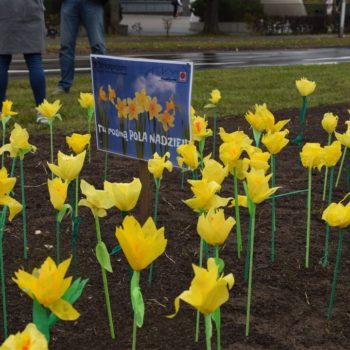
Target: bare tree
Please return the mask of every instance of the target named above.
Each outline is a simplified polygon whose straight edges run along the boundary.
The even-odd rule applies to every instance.
[[[206,0],[206,8],[204,16],[204,25],[203,32],[207,34],[215,34],[219,33],[219,21],[218,16],[219,0]]]

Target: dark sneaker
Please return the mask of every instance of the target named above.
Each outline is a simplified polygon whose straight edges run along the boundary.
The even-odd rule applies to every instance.
[[[67,93],[69,93],[69,89],[64,89],[63,87],[59,86],[57,86],[54,91],[50,94],[53,95],[59,95]]]
[[[40,114],[41,113],[37,113],[36,118],[36,122],[39,123],[44,124],[48,124],[48,119]]]

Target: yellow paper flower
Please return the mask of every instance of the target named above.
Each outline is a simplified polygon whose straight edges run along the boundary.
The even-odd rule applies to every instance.
[[[322,220],[326,221],[329,226],[341,228],[347,228],[350,224],[350,203],[344,206],[341,202],[337,203],[332,203],[323,211]]]
[[[331,145],[327,146],[324,147],[324,163],[326,167],[331,167],[335,166],[338,162],[342,154],[340,141],[333,141]]]
[[[156,151],[153,155],[153,158],[149,159],[148,162],[148,168],[149,172],[153,175],[155,179],[161,179],[164,171],[164,169],[166,169],[170,172],[172,171],[173,167],[172,163],[168,158],[170,157],[170,153],[166,152],[164,156],[160,157],[158,153]]]
[[[57,100],[52,103],[50,103],[45,99],[44,98],[44,102],[41,103],[36,109],[41,115],[49,120],[51,120],[57,116],[58,112],[62,106],[60,103],[60,100]]]
[[[49,256],[39,269],[34,269],[32,274],[30,274],[21,269],[16,272],[13,280],[23,292],[33,299],[35,298],[39,303],[47,308],[59,318],[63,320],[76,320],[80,315],[78,312],[70,303],[63,299],[63,296],[70,286],[72,281],[72,277],[64,278],[71,262],[71,258],[67,259],[57,266]]]
[[[338,120],[338,116],[333,114],[334,113],[325,113],[321,122],[323,128],[328,134],[332,134],[335,130],[337,126]]]
[[[324,150],[320,145],[319,143],[306,143],[303,147],[301,152],[300,153],[302,164],[305,168],[316,168],[317,166],[318,170],[320,170],[324,164]]]
[[[134,271],[140,271],[144,269],[160,256],[164,253],[167,243],[167,241],[164,236],[164,226],[158,229],[150,216],[142,227],[136,219],[132,216],[126,216],[124,219],[121,227],[117,227],[115,234],[118,241],[129,264]]]
[[[19,114],[16,112],[12,111],[12,108],[13,102],[9,100],[6,100],[2,102],[1,119],[6,119],[4,118],[9,117]]]
[[[224,179],[227,177],[228,173],[228,166],[224,166],[220,163],[213,159],[210,159],[210,155],[206,157],[205,157],[203,161],[204,165],[202,172],[202,178],[208,180],[208,182],[214,181],[221,185]]]
[[[13,189],[15,185],[16,181],[16,178],[14,177],[9,178],[8,175],[7,169],[4,167],[0,169],[0,205],[7,206],[9,207],[9,221],[13,221],[12,220],[16,214],[17,215],[22,209],[22,204],[17,201],[13,198],[9,196],[9,194]]]
[[[90,144],[91,135],[89,134],[82,134],[74,133],[70,136],[66,136],[66,141],[69,147],[77,154],[78,154],[84,151],[86,147]]]
[[[80,173],[82,169],[86,155],[86,151],[84,151],[75,156],[71,155],[66,155],[59,151],[57,157],[58,161],[58,165],[53,164],[48,162],[49,169],[57,176],[64,180],[66,180],[69,182],[76,178]]]
[[[109,192],[105,190],[96,190],[94,186],[89,184],[85,180],[81,180],[80,186],[82,194],[85,195],[86,198],[80,200],[78,206],[84,206],[90,208],[95,218],[96,217],[105,217],[107,214],[107,210],[113,207],[113,202]]]
[[[37,328],[34,323],[29,323],[26,327],[23,332],[19,332],[14,335],[10,335],[4,342],[0,347],[0,350],[48,350],[48,343],[45,337]]]
[[[212,130],[207,128],[208,123],[206,119],[204,117],[196,116],[192,121],[192,138],[194,141],[198,141],[198,142],[210,136],[212,136]]]
[[[262,140],[262,142],[265,146],[271,155],[272,154],[278,154],[289,142],[290,141],[286,138],[286,134],[287,136],[289,132],[286,128],[285,130],[277,132],[269,132],[263,135]]]
[[[316,83],[313,81],[309,81],[309,80],[305,78],[301,78],[300,80],[296,80],[296,86],[301,96],[307,96],[313,93],[316,87]]]
[[[238,161],[243,151],[243,149],[239,143],[235,142],[225,142],[220,145],[219,152],[219,157],[225,166],[227,166],[230,173],[233,173],[234,169],[237,167]]]
[[[231,133],[227,133],[224,128],[220,127],[219,130],[219,135],[223,142],[234,142],[238,144],[243,150],[250,146],[252,144],[253,140],[249,138],[249,136],[242,131],[236,131]]]
[[[242,158],[244,159],[239,159],[236,164],[235,170],[237,178],[242,181],[244,180],[246,176],[246,172],[247,172],[250,166],[250,159],[246,158]]]
[[[22,128],[19,124],[15,123],[14,128],[11,132],[10,137],[10,143],[5,145],[0,148],[0,155],[5,152],[9,152],[11,159],[18,156],[23,158],[25,153],[31,152],[35,152],[37,148],[33,145],[29,144],[28,139],[29,141],[29,135],[26,129]]]
[[[269,164],[269,160],[271,155],[269,152],[262,152],[260,148],[255,148],[255,151],[249,154],[250,160],[250,168],[252,168],[257,169],[255,170],[261,169],[266,173],[270,166]]]
[[[92,93],[86,93],[80,92],[80,99],[78,99],[79,102],[82,108],[89,109],[93,109],[94,107],[94,98]]]
[[[347,124],[347,130],[346,132],[342,134],[335,132],[335,135],[337,139],[338,140],[342,143],[341,144],[348,148],[350,148],[350,121],[346,121],[345,123]]]
[[[158,103],[157,97],[153,97],[150,101],[149,103],[148,110],[149,115],[149,119],[152,120],[155,118],[158,119],[159,115],[160,114],[162,110],[162,106],[159,104]]]
[[[221,209],[216,210],[212,209],[206,214],[203,213],[198,219],[197,226],[197,231],[200,237],[206,242],[211,245],[222,245],[226,240],[232,228],[235,224],[235,220],[231,217],[225,218],[224,211]]]
[[[221,94],[219,90],[217,89],[213,89],[210,94],[211,97],[210,97],[209,101],[213,104],[217,105],[221,99]]]
[[[264,171],[260,169],[258,170],[252,168],[246,175],[247,186],[248,190],[248,195],[253,203],[258,204],[262,202],[274,193],[280,187],[276,187],[270,188],[269,185],[269,181],[272,175],[272,174],[265,176]]]
[[[203,179],[201,180],[187,180],[191,185],[191,189],[194,195],[194,197],[183,202],[195,211],[203,211],[207,212],[211,209],[216,209],[220,207],[225,207],[231,198],[223,198],[215,194],[220,191],[221,187],[219,184],[214,181],[210,181],[209,183],[207,179]]]
[[[133,178],[133,181],[129,183],[111,183],[107,181],[104,181],[104,190],[108,192],[111,199],[113,203],[120,211],[127,212],[131,211],[136,205],[139,198],[141,192],[142,186],[141,182],[139,178]]]
[[[247,196],[242,195],[238,195],[238,206],[246,208],[248,208],[248,200]],[[231,207],[235,207],[235,198],[233,198],[229,206],[231,209]]]
[[[184,164],[189,167],[192,171],[198,168],[199,163],[198,160],[198,154],[196,146],[191,142],[187,143],[189,144],[184,144],[179,146],[176,150],[179,155],[180,153],[180,157],[177,157],[178,164],[181,168]]]
[[[68,183],[67,181],[63,181],[59,178],[56,178],[52,180],[48,179],[48,187],[50,196],[50,200],[54,208],[59,211],[62,209],[65,203],[67,197]]]
[[[189,289],[181,293],[175,300],[175,314],[168,316],[170,318],[174,317],[178,313],[180,305],[180,300],[181,300],[191,305],[203,314],[206,315],[210,315],[229,299],[229,294],[228,290],[232,288],[234,284],[234,278],[232,274],[218,276],[218,267],[213,258],[209,258],[207,262],[207,269],[192,264],[195,276],[194,276]]]

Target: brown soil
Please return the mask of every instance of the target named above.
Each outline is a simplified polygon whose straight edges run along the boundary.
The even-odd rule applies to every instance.
[[[257,214],[251,318],[251,334],[247,339],[244,334],[247,287],[243,277],[244,258],[237,259],[235,234],[231,235],[220,253],[226,264],[225,273],[233,272],[236,280],[228,301],[222,308],[222,349],[348,349],[350,337],[350,277],[349,240],[348,235],[344,238],[343,252],[332,321],[327,321],[327,311],[337,243],[337,232],[332,229],[330,243],[330,266],[324,269],[319,262],[323,254],[325,226],[321,219],[322,210],[325,205],[321,199],[323,175],[316,170],[313,174],[313,200],[311,230],[311,256],[309,269],[304,269],[306,206],[306,193],[277,200],[277,213],[276,262],[270,263],[271,202],[265,202],[257,207]],[[191,264],[197,263],[199,240],[196,231],[196,214],[181,201],[192,196],[188,184],[182,192],[180,188],[180,171],[165,174],[160,191],[159,225],[164,225],[168,244],[165,254],[157,260],[155,266],[154,282],[150,287],[147,282],[147,272],[142,273],[141,286],[145,301],[146,313],[143,328],[138,330],[138,349],[192,349],[205,349],[203,325],[199,343],[194,342],[195,310],[183,303],[177,316],[171,320],[164,317],[174,311],[173,300],[179,293],[188,288],[193,276]],[[131,349],[132,315],[129,294],[129,281],[126,261],[121,251],[112,257],[113,274],[108,274],[108,279],[117,338],[114,342],[109,335],[100,268],[94,254],[96,239],[94,222],[90,210],[82,207],[79,212],[83,222],[79,230],[78,253],[78,275],[90,281],[76,305],[82,316],[75,322],[59,321],[52,331],[51,349]],[[25,165],[28,233],[28,261],[23,260],[21,216],[16,217],[12,223],[7,223],[4,244],[9,332],[13,333],[24,328],[31,319],[31,300],[10,280],[15,271],[22,266],[28,271],[41,264],[48,255],[55,256],[55,238],[54,211],[50,203],[47,188],[46,162],[49,158],[49,137],[46,133],[31,137],[30,141],[39,148],[36,154],[26,156]],[[290,144],[277,158],[277,184],[282,187],[280,193],[307,188],[307,171],[299,165],[297,146]],[[330,111],[340,115],[339,130],[343,131],[348,106],[338,105],[330,107],[308,109],[305,141],[318,141],[325,145],[327,136],[319,123],[324,113]],[[138,177],[138,162],[111,155],[108,176],[109,181],[128,182],[134,177]],[[86,164],[82,174],[83,178],[101,188],[103,175],[103,154],[94,151],[91,164]],[[114,232],[117,225],[121,225],[121,214],[115,210],[110,210],[108,217],[101,220],[103,238],[110,250],[116,243]],[[68,258],[71,252],[71,221],[65,218],[62,224],[62,258]],[[276,119],[292,118],[289,125],[291,138],[296,137],[298,109],[275,112]],[[243,129],[249,132],[241,117],[219,119],[218,124],[228,131]],[[334,198],[338,200],[347,194],[344,175],[340,185],[335,191]],[[226,179],[221,194],[228,197],[232,192],[232,179]],[[56,135],[55,148],[67,152],[63,135]],[[245,248],[248,215],[246,210],[241,210]],[[20,199],[20,189],[17,183],[16,198]]]

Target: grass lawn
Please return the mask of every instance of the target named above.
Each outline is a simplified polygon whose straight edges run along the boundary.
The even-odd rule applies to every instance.
[[[317,83],[316,91],[308,100],[310,106],[330,106],[337,103],[345,103],[349,101],[350,82],[348,75],[350,64],[341,64],[337,65],[320,65],[253,68],[233,68],[222,70],[196,70],[194,74],[192,97],[192,104],[199,115],[208,112],[202,108],[207,102],[211,90],[217,88],[221,91],[222,97],[219,114],[223,115],[242,116],[256,103],[260,104],[265,102],[272,111],[300,106],[301,99],[295,87],[295,80],[304,77]],[[64,122],[55,122],[55,129],[67,133],[76,130],[84,130],[86,125],[86,117],[77,100],[81,91],[86,92],[91,91],[91,82],[90,75],[77,75],[71,92],[59,97],[63,105],[61,112]],[[36,127],[34,103],[28,80],[16,80],[12,79],[9,83],[8,96],[14,103],[14,110],[18,111],[19,115],[16,120],[31,131],[39,130],[46,130],[46,126]],[[47,76],[48,99],[51,103],[55,99],[49,95],[57,83],[57,77]]]

